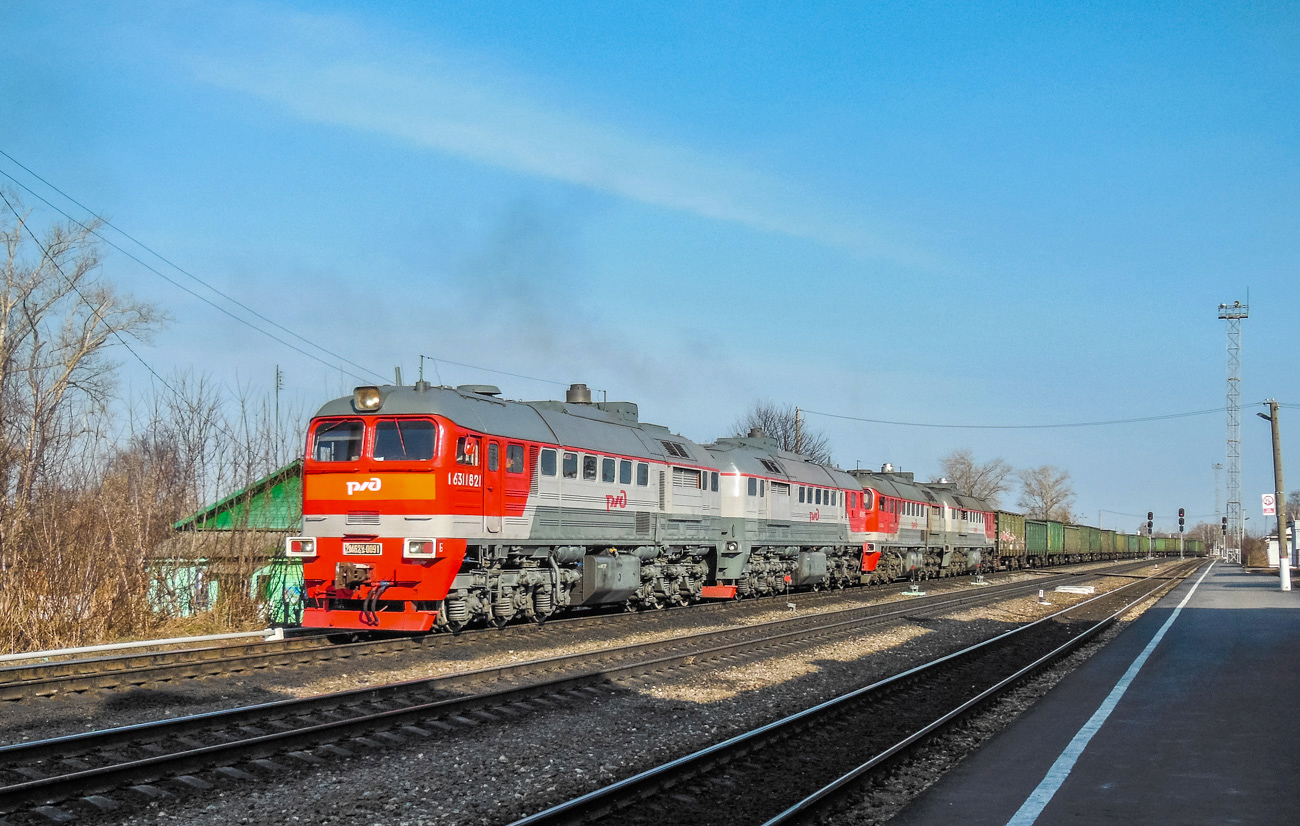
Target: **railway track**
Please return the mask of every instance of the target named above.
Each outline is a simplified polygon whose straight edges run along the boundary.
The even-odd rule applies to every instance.
[[[225,710],[0,748],[0,812],[35,811],[57,821],[69,814],[55,803],[80,809],[114,808],[119,801],[107,796],[129,788],[146,797],[171,789],[206,788],[218,777],[248,778],[251,772],[276,769],[276,760],[312,763],[361,749],[372,749],[509,717],[540,713],[556,702],[587,701],[606,682],[677,668],[704,668],[739,662],[859,634],[863,628],[1030,594],[1052,583],[1108,574],[1095,571],[934,595],[904,602],[878,603],[681,636],[673,639],[517,663],[435,678]]]
[[[512,826],[553,826],[591,823],[658,824],[669,821],[774,825],[822,821],[826,808],[867,781],[875,772],[962,717],[1093,638],[1133,605],[1177,584],[1200,563],[1178,565],[1176,572],[1143,578],[1019,628],[623,780],[515,822]]]
[[[405,653],[420,650],[452,650],[450,646],[515,645],[554,639],[556,635],[626,633],[639,624],[653,627],[667,623],[691,623],[703,613],[742,614],[769,610],[775,600],[764,599],[733,602],[705,603],[683,610],[630,614],[606,613],[555,620],[541,625],[511,625],[501,629],[479,629],[464,632],[459,638],[443,634],[333,644],[321,636],[299,637],[283,640],[68,660],[0,668],[0,701],[21,701],[72,693],[120,690],[274,669],[293,668],[319,663]],[[883,589],[874,588],[853,592],[799,592],[785,598],[801,607],[818,606],[834,601],[878,599]],[[956,578],[931,582],[934,589],[960,590],[967,580]]]

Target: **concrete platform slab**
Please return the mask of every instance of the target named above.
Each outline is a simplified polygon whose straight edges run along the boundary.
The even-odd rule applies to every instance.
[[[1293,722],[1300,703],[1300,591],[1281,593],[1276,577],[1252,575],[1234,566],[1215,565],[1190,577],[1011,725],[890,820],[891,826],[1075,824],[1300,824],[1300,734]]]

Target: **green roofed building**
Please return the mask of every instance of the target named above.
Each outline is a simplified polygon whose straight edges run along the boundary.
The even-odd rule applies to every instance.
[[[175,523],[174,528],[178,531],[260,531],[297,532],[301,523],[302,481],[302,460],[298,459],[265,477],[186,518]]]
[[[277,625],[295,625],[301,620],[302,561],[284,557],[284,538],[299,533],[301,524],[302,459],[297,460],[175,523],[175,536],[155,553],[153,563],[156,571],[150,600],[155,610],[185,617],[209,610],[232,588],[249,588],[248,596],[264,604],[268,622]]]

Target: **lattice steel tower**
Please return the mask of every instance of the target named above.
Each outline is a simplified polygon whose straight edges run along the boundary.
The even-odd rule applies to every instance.
[[[1228,355],[1226,467],[1227,471],[1227,490],[1226,515],[1228,522],[1227,547],[1235,551],[1239,561],[1244,529],[1241,507],[1240,472],[1240,417],[1241,321],[1248,317],[1248,305],[1238,301],[1231,304],[1220,304],[1218,310],[1218,318],[1227,321],[1227,351]]]

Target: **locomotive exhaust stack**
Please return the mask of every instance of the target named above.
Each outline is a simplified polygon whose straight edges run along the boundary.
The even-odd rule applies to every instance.
[[[591,391],[585,383],[573,383],[568,389],[566,393],[566,403],[575,404],[591,404]]]

